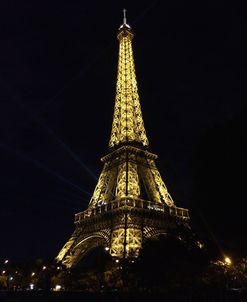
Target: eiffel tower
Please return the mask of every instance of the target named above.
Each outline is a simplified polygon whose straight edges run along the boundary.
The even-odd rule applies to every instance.
[[[132,259],[138,257],[141,248],[146,240],[160,234],[168,234],[171,230],[183,225],[188,225],[189,213],[187,209],[177,207],[174,202],[155,164],[157,156],[149,151],[149,144],[144,126],[139,97],[133,56],[132,45],[133,33],[131,27],[127,24],[125,9],[124,12],[123,24],[119,27],[117,37],[119,41],[119,54],[114,115],[108,153],[102,158],[103,168],[87,209],[75,215],[75,231],[56,257],[56,261],[60,262],[68,268],[75,266],[88,252],[97,247],[102,247],[109,251],[110,255],[118,259]]]

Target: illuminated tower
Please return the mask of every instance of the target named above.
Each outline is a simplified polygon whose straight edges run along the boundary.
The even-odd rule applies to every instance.
[[[80,259],[89,251],[100,246],[105,247],[113,257],[121,259],[137,258],[144,241],[160,234],[169,234],[170,230],[176,228],[180,225],[186,225],[189,219],[188,209],[179,208],[175,206],[174,202],[167,189],[156,166],[155,161],[158,155],[148,152],[149,144],[144,126],[138,92],[132,48],[133,34],[131,28],[127,23],[124,10],[124,20],[118,31],[119,49],[119,55],[114,114],[108,153],[102,158],[103,168],[97,184],[87,209],[75,215],[75,230],[71,237],[61,250],[56,259],[69,268],[77,264]]]

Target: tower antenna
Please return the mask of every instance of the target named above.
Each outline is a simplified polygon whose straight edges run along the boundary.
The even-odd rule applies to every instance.
[[[126,25],[127,24],[126,15],[126,11],[128,10],[124,9],[123,10],[123,24]]]

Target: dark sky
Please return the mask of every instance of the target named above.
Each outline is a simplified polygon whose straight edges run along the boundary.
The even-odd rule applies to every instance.
[[[167,1],[89,1],[25,1],[1,1],[0,14],[0,181],[0,256],[16,259],[31,259],[39,257],[54,257],[73,231],[74,214],[86,208],[102,166],[99,158],[106,153],[111,127],[114,102],[118,49],[116,31],[122,20],[122,9],[126,6],[128,22],[132,26],[135,36],[133,44],[138,84],[145,125],[152,151],[159,155],[158,167],[177,205],[187,207],[190,203],[193,180],[191,173],[191,158],[199,140],[206,131],[235,117],[245,104],[247,95],[246,84],[247,77],[246,54],[247,18],[233,9],[225,9],[222,3],[213,0],[207,7],[198,6],[198,1],[176,1],[172,4],[163,4]]]

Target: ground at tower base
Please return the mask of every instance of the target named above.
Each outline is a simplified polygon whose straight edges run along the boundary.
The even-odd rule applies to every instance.
[[[195,245],[189,246],[180,240],[170,237],[162,236],[158,239],[149,241],[144,247],[137,261],[116,261],[110,257],[109,252],[103,249],[96,249],[81,261],[76,268],[69,270],[56,264],[39,260],[34,264],[27,266],[16,265],[11,263],[5,266],[5,273],[2,272],[0,279],[0,301],[6,302],[13,301],[19,302],[26,301],[34,302],[52,301],[64,302],[71,301],[76,302],[87,301],[142,301],[247,301],[247,258],[233,259],[228,257],[222,258],[208,250]]]

